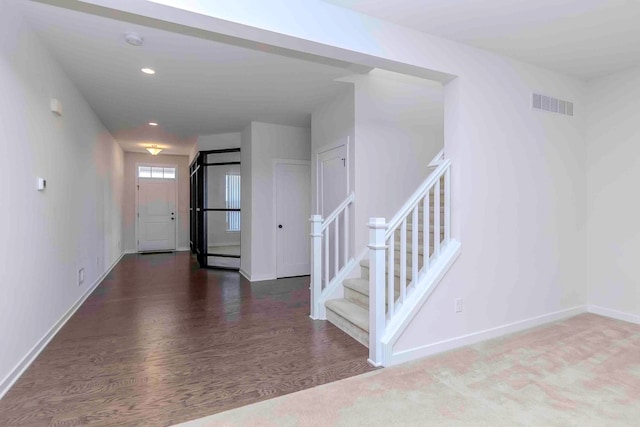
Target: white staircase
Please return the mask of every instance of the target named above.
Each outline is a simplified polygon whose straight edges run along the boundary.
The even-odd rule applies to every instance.
[[[325,302],[327,320],[364,345],[369,347],[369,282],[370,278],[369,265],[369,259],[365,258],[359,262],[360,270],[360,277],[343,280],[344,292],[344,298],[338,299],[332,299]],[[394,233],[394,299],[398,300],[400,296],[401,264],[401,233]],[[413,229],[411,223],[407,223],[405,240],[406,248],[406,278],[407,284],[413,280],[411,264],[413,257],[413,249],[411,235]],[[434,196],[431,192],[429,234],[429,254],[433,257],[434,247],[434,227],[433,202]],[[418,224],[418,265],[424,265],[424,241],[423,237],[424,225]],[[441,178],[440,193],[440,215],[444,216],[444,194],[445,190],[444,178]],[[440,225],[440,243],[444,238],[444,225]],[[388,309],[388,298],[385,298],[385,313]],[[422,205],[419,209],[419,214],[423,213]]]
[[[349,223],[349,211],[355,202],[355,195],[351,194],[325,221],[318,215],[312,216],[311,287],[311,318],[326,319],[361,343],[369,348],[369,362],[375,366],[386,366],[393,357],[393,346],[403,331],[424,304],[460,253],[460,243],[451,239],[450,200],[451,163],[441,152],[429,165],[434,170],[390,221],[380,218],[370,218],[368,249],[358,261],[349,253],[351,234]],[[356,268],[360,268],[359,277],[353,278]]]

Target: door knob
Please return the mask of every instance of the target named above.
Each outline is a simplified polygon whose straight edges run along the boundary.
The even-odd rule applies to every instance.
[[[279,224],[281,225],[278,225],[278,228],[281,229],[283,228],[283,225]]]

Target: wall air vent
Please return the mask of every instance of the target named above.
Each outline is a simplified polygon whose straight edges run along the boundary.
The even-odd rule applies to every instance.
[[[536,93],[533,93],[532,98],[532,109],[546,111],[570,116],[574,116],[573,110],[574,104],[571,102]]]

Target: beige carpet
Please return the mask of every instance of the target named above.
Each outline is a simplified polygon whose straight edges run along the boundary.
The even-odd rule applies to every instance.
[[[589,314],[584,314],[567,320],[396,367],[385,369],[240,408],[183,424],[182,427],[224,426],[539,426],[640,426],[640,326]]]

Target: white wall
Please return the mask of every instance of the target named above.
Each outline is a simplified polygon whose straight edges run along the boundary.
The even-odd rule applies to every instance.
[[[240,272],[247,278],[251,279],[252,263],[252,228],[251,226],[253,218],[252,209],[252,199],[253,195],[252,186],[252,169],[253,165],[252,158],[252,125],[250,124],[242,130],[241,135],[241,263]]]
[[[197,142],[198,149],[201,151],[208,150],[214,150],[232,148],[237,148],[241,147],[242,138],[240,132],[234,133],[215,134],[199,136]]]
[[[124,249],[128,252],[137,252],[137,247],[135,235],[136,218],[136,163],[145,164],[176,165],[178,181],[178,203],[177,222],[178,232],[177,249],[186,250],[189,246],[190,239],[189,228],[190,221],[189,214],[189,195],[190,188],[188,156],[176,155],[161,155],[153,156],[149,154],[126,152],[124,156],[125,161],[124,182],[124,222],[123,226],[124,238]]]
[[[121,255],[124,160],[123,151],[100,122],[75,86],[26,24],[11,2],[0,0],[0,135],[0,235],[3,243],[0,252],[0,397],[44,342],[58,322]],[[49,111],[49,100],[52,96],[58,98],[63,106],[64,115],[58,118]],[[43,192],[36,191],[36,176],[47,179],[47,189]],[[85,268],[84,285],[78,285],[78,268]]]
[[[584,85],[572,79],[512,61],[478,57],[476,70],[448,84],[445,90],[445,152],[452,160],[453,236],[462,242],[462,253],[454,266],[399,340],[394,352],[416,349],[417,354],[428,354],[430,346],[449,340],[459,340],[458,345],[468,343],[473,336],[497,328],[497,333],[509,331],[582,311],[586,302],[585,272],[586,220],[586,150],[584,140]],[[575,117],[535,111],[529,106],[533,89],[575,102]],[[463,313],[454,313],[455,298],[464,298]]]
[[[367,75],[353,77],[355,88],[355,189],[357,200],[355,206],[355,244],[357,255],[368,243],[368,230],[365,226],[371,217],[384,217],[389,221],[429,174],[428,164],[444,146],[443,123],[443,89],[440,83],[378,70],[374,70]]]
[[[350,82],[345,82],[341,91],[333,98],[319,107],[312,113],[311,122],[311,148],[312,152],[311,175],[312,202],[311,213],[318,213],[318,201],[316,196],[318,189],[318,182],[317,155],[328,147],[332,147],[349,142],[350,178],[351,187],[353,187],[354,177],[355,131],[355,104],[354,85]]]
[[[587,235],[588,243],[587,262],[588,298],[589,304],[605,310],[611,315],[640,323],[640,264],[637,259],[640,252],[640,208],[638,186],[640,182],[640,75],[640,66],[632,69],[590,82],[589,89],[586,139],[587,143]]]
[[[251,122],[251,127],[249,148],[243,141],[242,150],[242,181],[243,185],[242,226],[242,269],[254,281],[272,279],[276,278],[275,252],[274,183],[274,159],[309,160],[311,155],[311,136],[310,129],[255,122]],[[249,195],[245,191],[245,182],[250,182]],[[251,212],[250,222],[245,222],[247,211]],[[250,195],[250,205],[245,207],[244,203]],[[246,155],[250,156],[249,165],[245,161]],[[249,250],[244,249],[247,244],[251,244]],[[245,261],[245,255],[249,257],[250,261]],[[251,168],[249,174],[246,173],[247,168]],[[250,228],[248,236],[246,228]]]
[[[195,144],[189,155],[189,163],[191,163],[198,151],[214,150],[232,148],[237,148],[241,147],[242,138],[240,132],[233,133],[215,134],[198,136]]]
[[[584,137],[584,85],[576,80],[485,51],[378,20],[316,0],[265,3],[255,0],[241,0],[230,7],[212,2],[183,1],[175,5],[200,14],[176,13],[171,20],[206,31],[215,28],[224,35],[247,38],[252,41],[382,68],[440,79],[445,83],[445,152],[452,161],[452,198],[453,236],[462,242],[462,252],[457,262],[398,343],[398,349],[423,348],[439,341],[459,338],[535,318],[544,319],[558,312],[573,313],[569,309],[586,304],[585,270],[586,218],[586,151]],[[532,90],[575,102],[575,118],[534,112],[529,106]],[[161,9],[129,3],[117,7],[161,18]],[[456,297],[464,297],[464,311],[456,316],[453,309]]]

